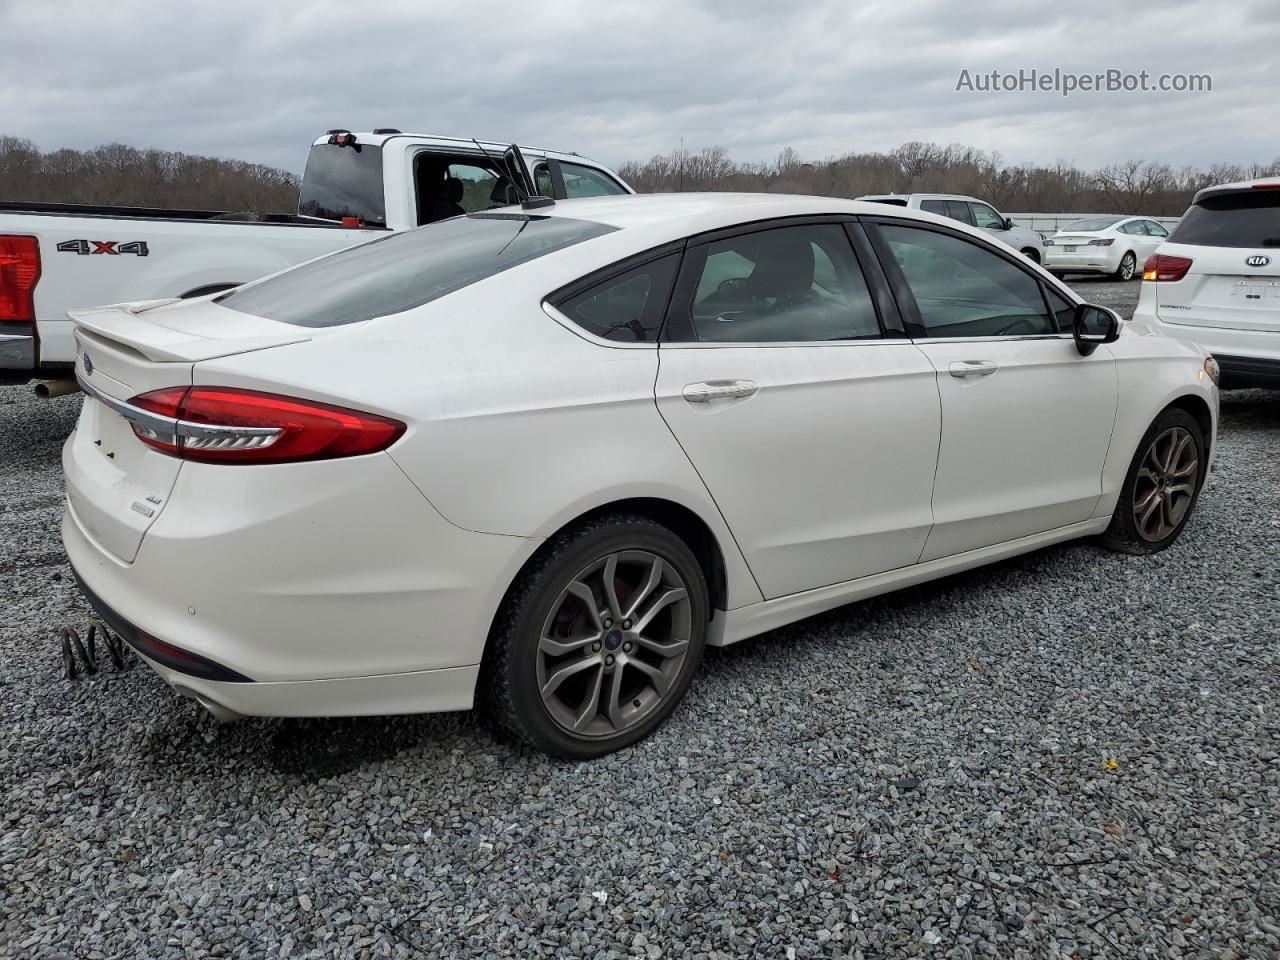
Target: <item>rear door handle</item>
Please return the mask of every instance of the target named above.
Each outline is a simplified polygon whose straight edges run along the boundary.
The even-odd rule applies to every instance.
[[[997,362],[987,360],[967,360],[965,361],[952,362],[949,366],[950,375],[955,378],[962,379],[986,376],[995,372],[998,368]]]
[[[758,384],[747,380],[715,380],[686,385],[683,390],[683,396],[689,403],[708,403],[714,400],[748,398],[758,391]]]

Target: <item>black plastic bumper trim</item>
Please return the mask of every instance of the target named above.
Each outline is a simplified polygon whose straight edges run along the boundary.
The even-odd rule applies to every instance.
[[[122,638],[141,655],[179,673],[212,681],[234,683],[252,683],[252,679],[213,661],[189,652],[143,632],[102,601],[85,583],[74,567],[72,572],[82,593],[108,627]]]

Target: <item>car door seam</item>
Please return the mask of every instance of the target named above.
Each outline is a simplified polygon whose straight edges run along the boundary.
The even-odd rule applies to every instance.
[[[658,342],[657,355],[652,392],[652,399],[655,411],[700,482],[710,501],[719,515],[726,529],[754,582],[762,600],[768,599],[751,564],[741,546],[733,529],[708,484],[662,411],[658,399],[658,385],[660,381],[662,358],[662,343]]]

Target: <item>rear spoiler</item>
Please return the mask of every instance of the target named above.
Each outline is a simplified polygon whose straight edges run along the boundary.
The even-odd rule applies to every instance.
[[[236,335],[234,322],[227,323],[227,336],[201,336],[165,325],[141,315],[145,311],[179,301],[175,298],[127,303],[66,312],[68,317],[78,329],[132,349],[150,361],[192,363],[265,348],[307,341],[312,338],[310,331],[300,328],[294,333],[263,335]]]

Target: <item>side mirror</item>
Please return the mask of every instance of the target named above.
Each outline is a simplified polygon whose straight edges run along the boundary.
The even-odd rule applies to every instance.
[[[1078,352],[1083,356],[1089,356],[1095,351],[1098,345],[1115,342],[1119,338],[1120,326],[1119,317],[1107,307],[1085,303],[1077,306],[1073,314],[1072,332]]]
[[[1003,230],[1009,231],[1014,229],[1014,223],[1010,217],[1003,217]]]

